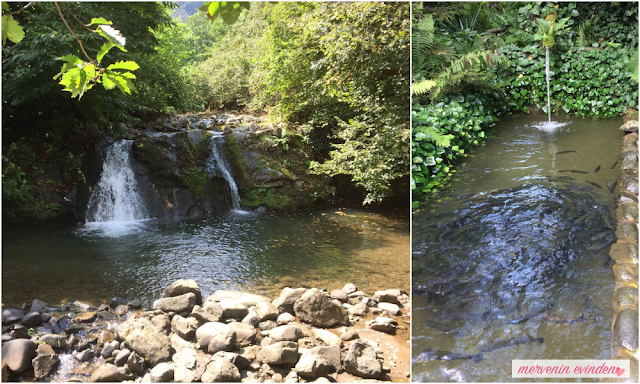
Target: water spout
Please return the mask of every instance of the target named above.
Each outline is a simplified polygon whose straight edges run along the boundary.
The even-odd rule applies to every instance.
[[[210,146],[211,152],[206,165],[208,174],[211,176],[220,175],[227,183],[230,198],[232,205],[232,211],[239,213],[244,213],[240,206],[240,198],[237,186],[230,172],[228,163],[223,153],[223,138],[218,134],[215,133],[210,139]]]
[[[546,50],[546,59],[545,70],[546,74],[547,92],[547,100],[548,118],[549,124],[551,121],[551,117],[550,96],[550,74],[549,53],[549,46],[545,46]]]

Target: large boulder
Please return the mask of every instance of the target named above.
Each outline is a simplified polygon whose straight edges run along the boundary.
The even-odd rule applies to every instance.
[[[152,365],[170,360],[170,341],[169,337],[151,323],[148,319],[141,318],[139,319],[131,319],[124,322],[119,326],[117,332],[120,340],[124,340],[127,345]]]
[[[36,347],[35,343],[27,339],[16,339],[4,343],[2,346],[2,359],[7,365],[10,370],[19,373],[25,372],[32,367],[32,360],[36,355]]]
[[[371,347],[363,340],[357,339],[352,344],[344,360],[344,370],[353,375],[367,379],[378,379],[382,373],[382,364],[378,359],[375,350]]]
[[[299,357],[298,354],[298,344],[294,342],[282,341],[261,349],[257,354],[256,358],[260,363],[264,363],[272,365],[287,364],[293,364],[297,363]]]
[[[333,302],[328,294],[316,290],[309,290],[300,297],[294,304],[294,313],[303,321],[310,323],[316,327],[327,328],[339,325],[349,325],[349,320],[347,311]]]
[[[206,370],[202,376],[201,380],[203,383],[220,382],[241,382],[241,376],[237,367],[229,361],[225,359],[215,359],[208,364]]]
[[[293,289],[286,286],[281,292],[278,298],[274,299],[273,302],[279,313],[287,312],[293,315],[294,313],[294,303],[308,290],[304,288]]]
[[[330,373],[341,371],[340,346],[322,346],[312,348],[303,353],[295,367],[295,370],[298,375],[308,380],[312,380],[321,376],[325,376]]]
[[[213,354],[219,351],[230,351],[234,349],[236,340],[236,332],[227,325],[222,323],[214,322],[209,322],[198,328],[196,332],[196,339],[202,350],[207,351],[211,354]]]
[[[202,305],[202,296],[201,291],[195,280],[190,279],[188,280],[179,280],[173,283],[162,291],[162,298],[174,297],[182,295],[190,292],[196,295],[196,305]]]
[[[193,308],[196,303],[196,296],[193,292],[189,292],[178,296],[165,298],[154,301],[153,308],[155,310],[161,310],[165,312],[174,312],[178,313],[184,311],[191,312]]]

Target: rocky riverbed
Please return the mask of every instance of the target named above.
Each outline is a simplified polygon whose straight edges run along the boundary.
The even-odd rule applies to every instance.
[[[178,280],[162,291],[162,298],[146,305],[138,301],[115,296],[109,303],[94,307],[77,302],[57,307],[36,300],[20,309],[2,308],[2,381],[133,382],[327,382],[331,381],[348,382],[371,380],[409,382],[409,353],[410,299],[405,291],[398,289],[364,293],[351,283],[333,291],[299,288],[284,288],[276,299],[244,292],[219,290],[204,299],[195,280]]]

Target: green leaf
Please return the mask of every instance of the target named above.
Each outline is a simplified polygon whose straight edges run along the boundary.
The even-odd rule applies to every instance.
[[[110,42],[106,42],[108,43],[103,44],[97,54],[96,60],[100,64],[103,58],[108,52],[111,48],[115,47],[116,45]]]
[[[20,42],[24,37],[24,32],[22,26],[14,19],[12,15],[2,15],[2,41],[3,47],[6,43],[7,39],[16,44]]]
[[[91,19],[91,23],[88,25],[97,25],[95,24],[102,25],[112,25],[112,22],[105,19],[101,17],[97,18],[93,18]]]
[[[7,2],[2,2],[2,10],[5,11],[9,11],[9,6]]]
[[[110,70],[120,69],[132,71],[137,69],[140,68],[138,64],[134,61],[120,61],[115,63],[108,66],[107,69]]]
[[[68,71],[74,68],[80,67],[84,64],[86,64],[81,59],[74,55],[70,54],[57,59],[67,62],[62,66],[62,67],[60,71],[57,75],[52,78],[55,80],[57,79],[61,76]]]

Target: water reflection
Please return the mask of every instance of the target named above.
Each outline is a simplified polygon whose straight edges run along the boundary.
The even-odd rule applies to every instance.
[[[158,298],[163,288],[178,278],[195,278],[206,295],[217,289],[243,289],[258,293],[273,295],[285,286],[305,286],[339,288],[346,282],[355,282],[361,289],[409,288],[409,228],[407,218],[346,209],[293,214],[241,215],[230,214],[203,219],[176,221],[172,219],[137,222],[134,231],[119,237],[109,237],[103,225],[97,231],[91,226],[76,229],[66,229],[5,226],[3,230],[3,304],[18,305],[36,298],[54,303],[64,300],[82,300],[94,303],[109,299],[115,294],[149,300]]]

